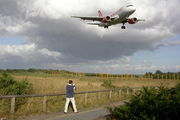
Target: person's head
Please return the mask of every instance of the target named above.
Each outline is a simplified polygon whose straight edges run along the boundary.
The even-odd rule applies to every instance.
[[[74,82],[71,80],[69,80],[69,84],[72,84]]]

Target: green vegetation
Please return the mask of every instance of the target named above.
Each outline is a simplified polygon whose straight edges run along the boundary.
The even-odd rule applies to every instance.
[[[143,87],[143,90],[140,91],[131,96],[130,100],[129,102],[125,102],[125,105],[116,107],[114,109],[111,107],[108,108],[111,114],[110,115],[111,119],[115,120],[119,119],[126,120],[131,120],[129,119],[136,120],[175,120],[180,119],[180,114],[179,116],[180,110],[180,83],[175,86],[176,87],[170,88],[166,88],[162,86],[157,89],[154,88],[148,89],[148,87]]]
[[[105,80],[103,84],[100,85],[106,88],[115,88],[114,84],[113,86],[112,84],[112,80]]]
[[[21,82],[19,81],[15,81],[15,79],[6,73],[3,73],[1,78],[0,76],[0,95],[20,95],[31,94],[32,92],[32,84],[29,84],[27,80],[27,78]]]

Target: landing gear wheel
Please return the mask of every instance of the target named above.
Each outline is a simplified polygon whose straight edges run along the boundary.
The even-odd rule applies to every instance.
[[[104,28],[108,28],[108,26],[104,26]]]
[[[125,26],[122,26],[121,29],[125,29]]]

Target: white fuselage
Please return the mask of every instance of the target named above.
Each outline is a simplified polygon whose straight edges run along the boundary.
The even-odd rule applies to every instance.
[[[125,5],[127,6],[124,6],[114,13],[113,13],[108,16],[113,17],[115,17],[115,19],[109,23],[106,24],[109,26],[114,25],[119,23],[123,23],[124,19],[125,21],[127,17],[128,17],[135,12],[136,8],[134,6],[130,5]]]

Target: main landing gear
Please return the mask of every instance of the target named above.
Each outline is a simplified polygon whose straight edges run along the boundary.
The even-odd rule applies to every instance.
[[[124,27],[125,22],[123,22],[123,27],[122,25],[121,29],[125,29],[125,25]]]
[[[103,27],[108,29],[108,26],[105,26]]]
[[[125,29],[125,28],[124,24],[121,28],[121,29]]]

